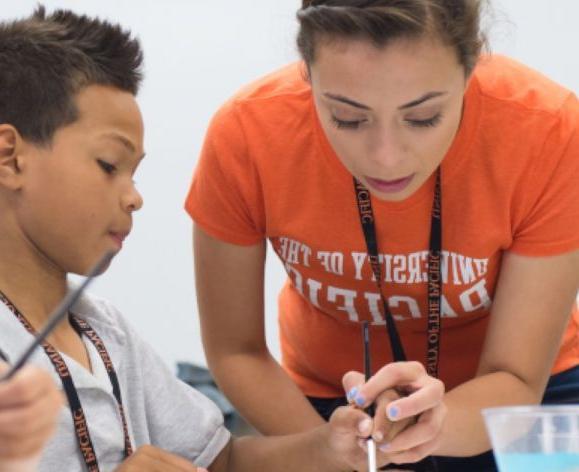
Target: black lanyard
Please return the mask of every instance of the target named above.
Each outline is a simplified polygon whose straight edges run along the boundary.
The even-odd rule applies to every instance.
[[[436,181],[432,208],[428,264],[428,302],[427,363],[426,367],[428,374],[434,377],[438,377],[438,372],[441,329],[441,301],[442,289],[441,266],[442,227],[441,212],[441,171],[439,166],[436,173]],[[382,290],[382,278],[374,216],[371,203],[370,192],[354,177],[354,183],[361,224],[366,243],[368,255],[374,276],[376,280],[384,311],[387,329],[394,361],[403,361],[407,359],[396,325],[387,301]]]
[[[44,341],[41,346],[52,363],[61,381],[67,397],[70,408],[78,444],[86,465],[88,472],[99,472],[98,462],[82,406],[70,372],[64,360],[58,351],[48,342]],[[72,313],[69,318],[72,326],[80,335],[84,334],[93,344],[97,350],[104,364],[113,388],[113,393],[117,402],[122,422],[125,448],[125,458],[129,457],[133,451],[128,431],[117,374],[102,340],[87,322]],[[0,299],[32,335],[36,335],[36,331],[16,307],[7,298],[1,291]]]

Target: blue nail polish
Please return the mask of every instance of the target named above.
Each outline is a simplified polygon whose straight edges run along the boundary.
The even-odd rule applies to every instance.
[[[358,388],[357,387],[353,387],[347,394],[347,398],[348,402],[352,402],[356,396],[358,392]]]
[[[379,449],[383,452],[387,452],[389,449],[390,448],[390,444],[389,443],[385,443],[381,445],[380,444]]]
[[[399,414],[399,410],[397,407],[393,406],[394,407],[390,407],[388,414],[391,419],[395,419],[397,418]]]
[[[365,403],[366,402],[364,397],[360,395],[357,395],[355,398],[355,403],[359,406],[363,406]]]

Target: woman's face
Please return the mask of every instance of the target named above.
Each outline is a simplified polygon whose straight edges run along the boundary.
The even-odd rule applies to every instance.
[[[329,141],[343,165],[379,199],[394,201],[403,200],[415,192],[429,177],[439,165],[449,148],[460,124],[466,80],[464,68],[458,61],[455,49],[430,38],[397,39],[381,49],[364,40],[320,41],[316,50],[316,59],[310,66],[311,83],[318,116]]]

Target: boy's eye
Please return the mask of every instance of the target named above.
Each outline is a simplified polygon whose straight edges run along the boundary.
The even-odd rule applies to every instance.
[[[431,118],[424,120],[409,120],[411,119],[406,120],[411,126],[420,128],[433,127],[437,125],[440,121],[443,115],[439,113]]]
[[[104,172],[108,174],[112,174],[117,170],[116,166],[113,165],[101,159],[97,159],[97,162]]]
[[[366,122],[368,120],[363,119],[359,120],[341,120],[334,116],[332,116],[332,121],[335,126],[339,129],[356,129],[362,124]]]

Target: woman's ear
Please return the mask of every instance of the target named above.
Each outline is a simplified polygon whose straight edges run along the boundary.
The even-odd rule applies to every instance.
[[[12,125],[6,124],[0,124],[0,186],[16,190],[21,186],[21,163],[20,154],[24,143],[18,131]]]

